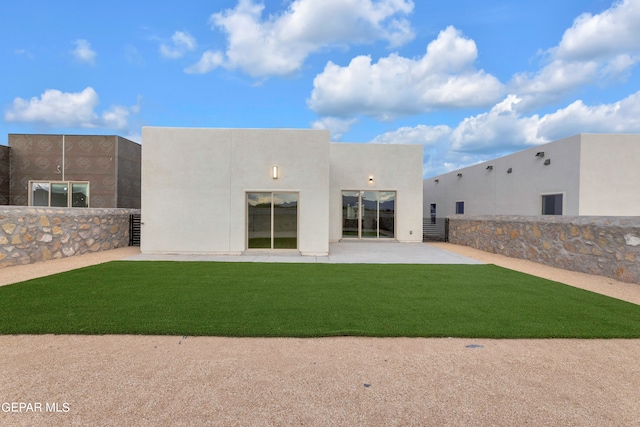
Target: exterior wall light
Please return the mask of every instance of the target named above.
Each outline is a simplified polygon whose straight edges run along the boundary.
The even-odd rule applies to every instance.
[[[436,184],[439,183],[439,179],[435,179],[434,181]]]
[[[538,157],[544,157],[545,155],[545,154],[542,150],[541,152],[537,152],[535,156]]]
[[[457,176],[458,178],[462,177],[462,173],[458,173]]]
[[[374,180],[373,176],[370,176],[369,179],[369,183],[373,183],[374,181]]]
[[[508,168],[507,171],[507,173],[512,173],[512,168]]]
[[[493,166],[492,165],[488,165],[486,168],[486,170],[490,170],[489,171],[493,170]]]
[[[278,166],[273,166],[272,169],[272,178],[274,179],[278,179]]]
[[[546,159],[544,163],[544,165],[550,165],[551,161],[550,159]]]

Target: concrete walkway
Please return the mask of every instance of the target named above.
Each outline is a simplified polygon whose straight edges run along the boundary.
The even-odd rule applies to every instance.
[[[484,264],[483,262],[432,246],[421,243],[373,242],[353,241],[355,242],[343,242],[330,244],[330,254],[326,256],[303,256],[295,252],[284,251],[279,253],[267,252],[246,252],[241,255],[205,255],[183,254],[138,254],[124,259],[129,260],[140,260],[199,261],[238,262],[274,262],[297,263],[347,263],[406,264]]]

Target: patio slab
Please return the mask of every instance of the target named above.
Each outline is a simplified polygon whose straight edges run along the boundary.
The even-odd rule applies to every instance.
[[[161,260],[176,261],[206,261],[229,262],[271,262],[298,263],[343,263],[408,264],[484,264],[483,262],[467,257],[424,243],[408,243],[368,241],[349,241],[330,244],[330,252],[328,256],[303,256],[298,253],[290,252],[246,252],[241,255],[174,254],[138,254],[124,259],[127,260],[146,260],[157,261]]]

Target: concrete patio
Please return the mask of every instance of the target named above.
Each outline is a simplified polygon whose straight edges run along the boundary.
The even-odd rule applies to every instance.
[[[348,241],[330,244],[330,254],[326,256],[303,256],[293,251],[272,252],[248,251],[241,255],[210,255],[188,254],[138,254],[124,259],[128,260],[207,261],[230,262],[275,262],[298,263],[347,263],[406,264],[483,264],[483,262],[448,251],[431,245],[420,243],[408,243],[368,241]]]

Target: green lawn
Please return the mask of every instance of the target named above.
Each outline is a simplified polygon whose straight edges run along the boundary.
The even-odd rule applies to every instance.
[[[640,306],[491,265],[416,265],[237,263],[116,261],[7,286],[0,287],[0,334],[133,334],[308,337],[353,335],[364,336],[537,338],[560,337],[593,338],[640,338]]]

